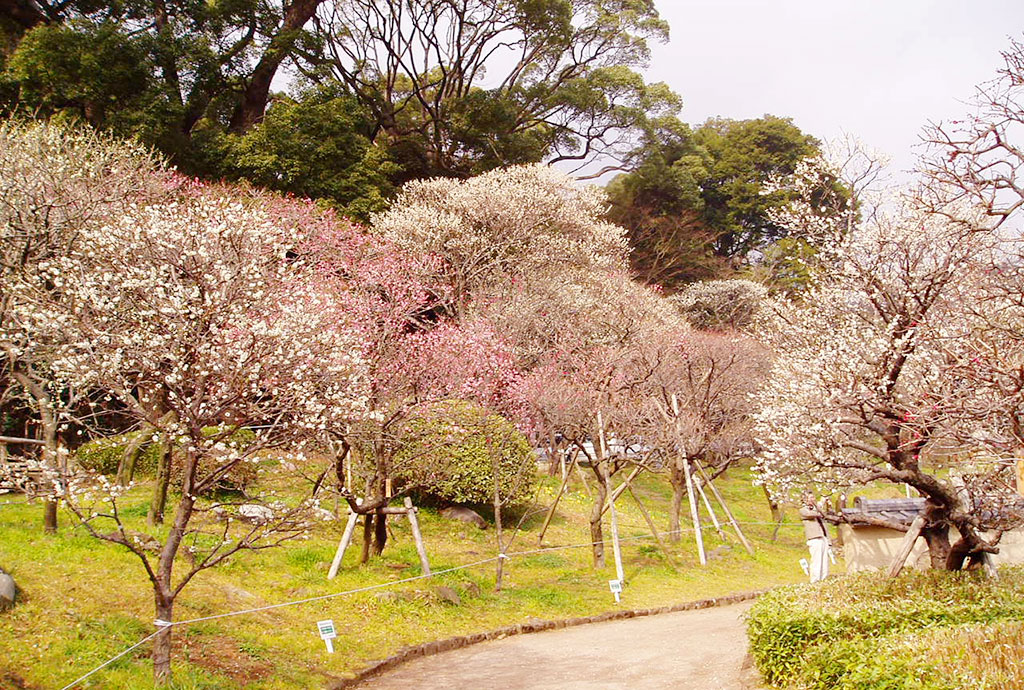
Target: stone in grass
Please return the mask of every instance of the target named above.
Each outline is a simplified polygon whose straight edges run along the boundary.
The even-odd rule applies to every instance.
[[[461,599],[456,591],[450,587],[444,586],[439,586],[433,590],[436,597],[442,601],[456,606],[461,605]]]
[[[487,522],[476,511],[464,506],[451,506],[440,511],[440,515],[450,520],[456,520],[475,525],[481,529],[487,529]]]
[[[17,588],[14,579],[0,568],[0,611],[4,611],[13,607],[16,601],[17,593]]]
[[[475,597],[479,597],[481,594],[481,587],[475,582],[471,581],[465,584],[465,591],[468,596]]]

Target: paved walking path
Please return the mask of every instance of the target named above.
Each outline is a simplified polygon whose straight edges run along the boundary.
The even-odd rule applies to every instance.
[[[746,656],[747,645],[741,615],[750,607],[750,601],[735,605],[642,617],[515,636],[415,660],[357,686],[362,690],[449,690],[453,688],[514,688],[518,690],[587,690],[621,688],[636,690],[667,688],[678,690],[752,690],[761,686]]]

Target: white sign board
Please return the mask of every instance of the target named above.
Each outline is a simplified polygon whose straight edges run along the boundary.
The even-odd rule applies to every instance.
[[[617,604],[620,600],[620,595],[622,591],[622,581],[617,579],[608,581],[609,587],[615,598]]]
[[[317,628],[321,638],[325,643],[329,654],[334,652],[332,640],[338,636],[334,626],[333,620],[317,621]]]

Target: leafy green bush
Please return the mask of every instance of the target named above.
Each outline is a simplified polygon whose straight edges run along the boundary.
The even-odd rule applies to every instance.
[[[817,586],[803,585],[781,588],[762,596],[748,614],[748,634],[752,655],[765,680],[773,685],[812,688],[939,690],[950,688],[941,674],[924,673],[931,662],[912,653],[912,648],[894,645],[892,640],[926,629],[1024,618],[1024,572],[1007,569],[1004,577],[994,581],[972,572],[952,573],[937,571],[911,572],[893,580],[876,573],[838,578]]]
[[[507,420],[472,403],[461,401],[446,401],[425,407],[403,427],[402,446],[396,455],[392,475],[399,484],[409,486],[430,496],[455,503],[491,504],[494,491],[494,466],[498,468],[498,489],[503,504],[518,504],[532,497],[536,479],[534,455],[525,437]]]
[[[131,445],[137,441],[141,434],[150,432],[136,431],[112,437],[97,439],[84,444],[75,451],[75,459],[81,467],[106,475],[113,475],[117,473],[118,466]],[[242,461],[235,466],[211,490],[244,491],[256,478],[256,469],[252,463]],[[147,439],[138,446],[135,472],[135,476],[152,477],[156,474],[162,446]],[[182,481],[181,472],[181,464],[177,459],[178,452],[176,448],[171,464],[171,486],[180,486]],[[255,436],[253,432],[245,429],[240,429],[233,434],[231,439],[243,446],[253,440]],[[208,469],[208,463],[202,463],[198,471],[201,478]],[[218,432],[216,428],[211,427],[203,430],[206,435],[211,436]]]
[[[143,432],[137,431],[112,437],[102,438],[85,443],[75,451],[75,459],[81,467],[106,475],[114,475],[129,446],[136,441]],[[155,474],[159,459],[160,447],[150,442],[141,444],[136,461],[136,475],[151,476]]]

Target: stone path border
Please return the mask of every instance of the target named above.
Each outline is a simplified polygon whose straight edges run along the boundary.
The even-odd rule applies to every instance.
[[[595,623],[722,606],[755,599],[768,590],[760,590],[659,607],[643,609],[612,611],[590,616],[556,620],[540,620],[508,626],[491,631],[444,639],[404,648],[392,655],[361,670],[352,678],[339,679],[328,686],[328,690],[343,690],[413,659],[430,656],[488,641],[502,639],[510,636],[578,626]]]

